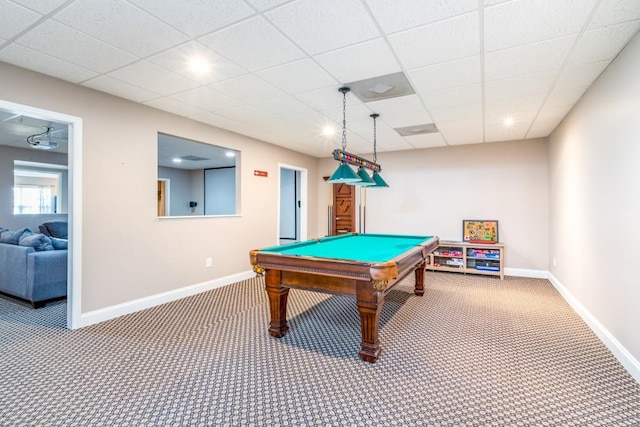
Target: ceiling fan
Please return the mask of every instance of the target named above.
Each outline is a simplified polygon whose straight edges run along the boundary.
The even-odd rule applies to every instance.
[[[55,149],[59,147],[59,140],[51,136],[51,132],[53,128],[49,126],[44,126],[45,132],[28,136],[26,140],[29,145],[33,148],[47,150]]]

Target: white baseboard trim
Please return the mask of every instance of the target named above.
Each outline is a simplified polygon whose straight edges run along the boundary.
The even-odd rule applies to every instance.
[[[640,362],[632,356],[620,342],[570,293],[570,292],[554,275],[549,272],[548,275],[549,280],[567,302],[581,317],[590,328],[613,354],[628,372],[632,375],[636,382],[640,383]]]
[[[124,303],[104,308],[81,314],[77,327],[79,328],[88,326],[159,305],[180,299],[200,293],[251,278],[256,275],[252,270],[188,286],[178,289],[150,296]]]
[[[541,270],[524,269],[514,268],[505,268],[504,272],[506,276],[510,276],[531,278],[535,278],[548,279],[548,272]]]

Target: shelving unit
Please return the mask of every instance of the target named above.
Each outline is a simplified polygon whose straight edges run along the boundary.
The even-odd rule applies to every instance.
[[[446,241],[440,241],[439,246],[430,254],[427,269],[435,271],[443,271],[498,276],[502,279],[504,278],[504,267],[505,249],[504,244],[499,243],[489,244],[482,244],[462,242]]]

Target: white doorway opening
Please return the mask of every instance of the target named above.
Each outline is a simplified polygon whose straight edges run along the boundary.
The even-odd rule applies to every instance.
[[[289,165],[279,164],[278,199],[278,216],[277,239],[278,244],[307,240],[308,192],[308,173],[307,169]]]
[[[0,109],[17,114],[62,123],[68,125],[68,165],[69,175],[67,192],[68,196],[68,240],[69,244],[67,264],[67,329],[74,329],[80,327],[81,308],[82,238],[81,234],[82,226],[82,119],[78,117],[6,101],[0,99]]]

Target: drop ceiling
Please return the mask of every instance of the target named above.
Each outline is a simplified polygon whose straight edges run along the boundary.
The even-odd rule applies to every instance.
[[[313,156],[326,157],[341,143],[342,95],[337,89],[344,84],[402,72],[416,93],[364,103],[352,93],[347,94],[348,151],[368,154],[372,149],[372,113],[381,114],[377,121],[377,150],[389,151],[547,137],[592,83],[640,28],[640,0],[452,0],[448,1],[400,0],[182,0],[0,0],[0,60]],[[394,129],[433,124],[438,132],[401,135]],[[208,72],[196,72],[188,67],[188,60],[197,55],[211,67]],[[339,128],[333,136],[322,135],[327,124]],[[506,117],[514,118],[514,126],[504,127]],[[371,88],[385,90],[384,83]]]

